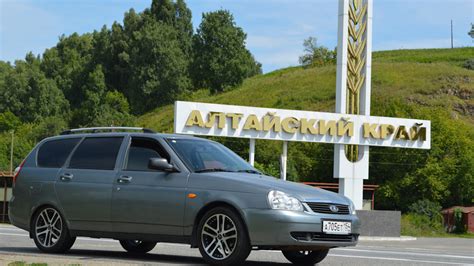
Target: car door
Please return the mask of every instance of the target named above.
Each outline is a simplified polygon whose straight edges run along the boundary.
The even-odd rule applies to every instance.
[[[129,145],[124,162],[123,168],[114,183],[112,207],[112,219],[116,232],[139,233],[170,235],[182,235],[186,187],[188,174],[184,172],[170,172],[148,169],[148,162],[150,158],[166,158],[168,162],[173,163],[168,152],[163,147],[157,139],[138,136],[132,136],[129,141]]]
[[[67,167],[60,170],[58,178],[55,185],[57,195],[63,212],[70,224],[70,229],[75,230],[100,231],[111,231],[111,212],[110,207],[112,196],[113,183],[116,178],[118,171],[116,168],[118,156],[124,137],[86,137],[77,147],[73,152]]]

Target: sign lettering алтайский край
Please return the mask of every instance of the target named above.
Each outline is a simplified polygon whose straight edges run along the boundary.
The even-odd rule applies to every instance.
[[[175,104],[175,133],[183,134],[260,139],[345,144],[410,148],[429,149],[431,133],[430,121],[426,120],[382,117],[306,111],[265,108],[178,101]]]

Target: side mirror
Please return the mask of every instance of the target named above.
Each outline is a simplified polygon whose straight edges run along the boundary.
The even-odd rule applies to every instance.
[[[158,170],[170,172],[178,172],[178,169],[171,164],[169,164],[167,160],[164,158],[150,158],[148,164],[148,168]]]

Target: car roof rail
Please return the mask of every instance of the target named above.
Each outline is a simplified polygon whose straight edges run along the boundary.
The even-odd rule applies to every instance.
[[[92,131],[89,133],[101,133],[104,131],[108,131],[112,132],[116,130],[129,131],[141,131],[144,133],[156,133],[156,132],[150,129],[139,127],[89,127],[87,128],[78,128],[66,130],[60,133],[60,135],[65,135],[77,133],[81,132],[85,132]]]

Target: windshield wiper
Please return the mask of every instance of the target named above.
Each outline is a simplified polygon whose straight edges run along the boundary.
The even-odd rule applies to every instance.
[[[242,169],[244,170],[239,170],[236,172],[242,172],[254,174],[258,174],[261,175],[262,173],[258,171],[251,169]]]
[[[221,168],[207,168],[205,169],[201,169],[193,171],[197,173],[210,172],[234,172],[234,171]]]

